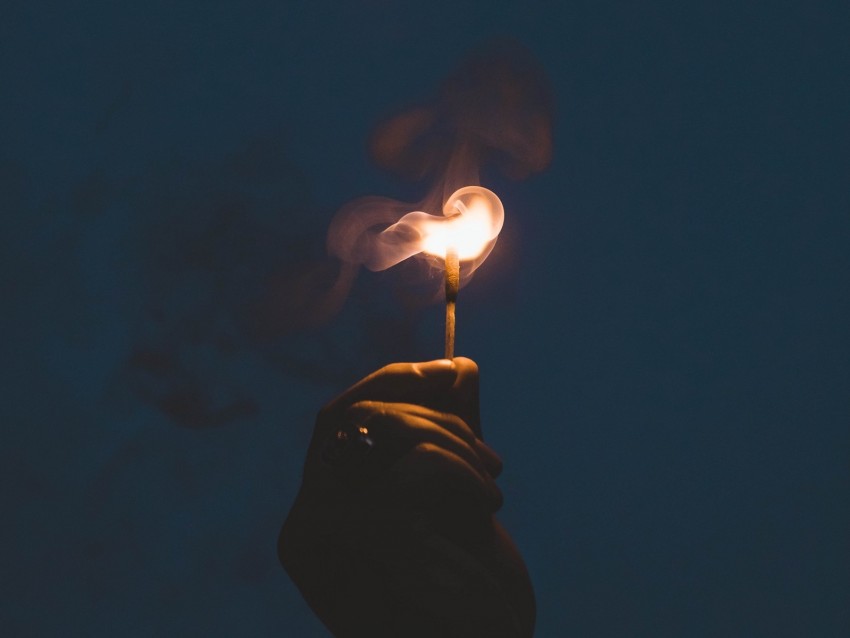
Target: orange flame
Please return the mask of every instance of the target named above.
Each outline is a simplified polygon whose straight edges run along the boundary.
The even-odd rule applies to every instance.
[[[459,286],[463,286],[492,251],[505,218],[501,201],[489,190],[479,187],[479,169],[487,164],[509,178],[520,179],[544,169],[551,159],[553,98],[545,73],[529,51],[514,41],[500,39],[474,51],[442,84],[437,93],[377,126],[370,144],[371,156],[379,166],[412,181],[433,184],[418,205],[383,197],[363,197],[344,204],[332,221],[327,235],[327,251],[343,263],[339,285],[331,292],[334,299],[346,295],[359,265],[374,271],[384,270],[415,256],[434,268],[422,281],[437,282],[437,273],[444,270],[443,260],[451,253],[459,258]],[[422,274],[416,268],[407,270],[407,274]]]
[[[496,239],[503,225],[504,211],[501,201],[492,191],[479,186],[467,186],[456,191],[445,203],[442,217],[418,211],[409,213],[389,227],[378,236],[379,241],[386,246],[397,247],[404,244],[412,254],[424,252],[437,257],[444,257],[451,248],[457,252],[459,260],[468,261],[479,257]]]
[[[385,270],[413,256],[444,259],[448,249],[453,248],[464,265],[461,277],[464,283],[489,254],[495,244],[504,221],[504,211],[502,203],[492,191],[479,186],[466,186],[454,192],[443,205],[443,215],[435,215],[418,210],[407,212],[415,206],[386,198],[371,197],[358,200],[341,210],[332,222],[328,238],[329,250],[345,262],[363,265],[371,271]]]

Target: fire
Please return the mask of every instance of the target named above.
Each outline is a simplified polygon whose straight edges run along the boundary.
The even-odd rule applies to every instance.
[[[481,187],[471,186],[456,191],[445,204],[443,218],[435,217],[431,220],[425,222],[422,231],[422,250],[429,254],[444,258],[449,250],[454,250],[461,261],[474,259],[480,255],[491,241],[496,238],[502,227],[504,219],[504,210],[500,200],[493,192]]]
[[[429,214],[419,211],[409,213],[380,233],[380,242],[387,251],[391,248],[395,251],[404,246],[404,251],[410,255],[423,252],[444,259],[450,250],[456,252],[459,260],[464,261],[474,260],[485,252],[497,237],[503,225],[504,211],[502,203],[492,191],[478,186],[467,186],[456,191],[445,203],[442,216]]]
[[[490,190],[477,186],[466,186],[456,191],[444,202],[442,214],[430,214],[417,209],[412,205],[386,198],[368,197],[353,201],[344,207],[333,220],[328,236],[328,250],[346,263],[361,265],[373,271],[385,270],[411,257],[444,260],[449,252],[465,263],[462,279],[466,282],[472,273],[487,257],[495,244],[504,220],[504,209],[498,197]],[[434,200],[429,197],[424,203],[429,206]]]

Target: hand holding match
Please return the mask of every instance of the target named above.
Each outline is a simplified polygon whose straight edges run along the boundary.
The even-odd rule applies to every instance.
[[[305,465],[303,485],[280,535],[279,550],[281,561],[315,612],[336,636],[396,635],[405,636],[484,636],[526,638],[532,635],[534,620],[534,595],[521,557],[492,514],[501,506],[501,494],[494,481],[501,470],[501,460],[482,440],[478,399],[478,367],[469,359],[457,358],[415,364],[403,363],[389,365],[364,378],[326,406],[319,414]]]

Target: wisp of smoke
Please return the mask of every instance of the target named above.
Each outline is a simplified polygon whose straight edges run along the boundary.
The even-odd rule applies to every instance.
[[[331,222],[327,240],[328,252],[342,262],[346,282],[333,287],[332,296],[345,295],[352,279],[351,272],[361,265],[373,270],[384,270],[410,257],[422,258],[438,267],[441,260],[422,248],[420,223],[437,223],[451,195],[461,188],[478,185],[481,168],[490,164],[510,179],[520,179],[544,169],[551,160],[553,99],[549,83],[542,69],[528,49],[513,41],[500,41],[490,43],[475,51],[444,80],[435,96],[390,118],[377,127],[370,144],[371,154],[378,166],[407,179],[429,184],[427,194],[420,202],[411,203],[378,196],[360,198],[344,205]],[[495,234],[481,254],[461,264],[461,285],[465,283],[496,244]]]

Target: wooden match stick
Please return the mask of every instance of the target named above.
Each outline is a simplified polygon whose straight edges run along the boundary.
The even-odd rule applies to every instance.
[[[454,355],[455,341],[456,307],[456,303],[459,287],[459,260],[457,250],[453,247],[449,247],[446,252],[445,265],[445,286],[446,308],[445,353],[445,359],[453,359]]]

